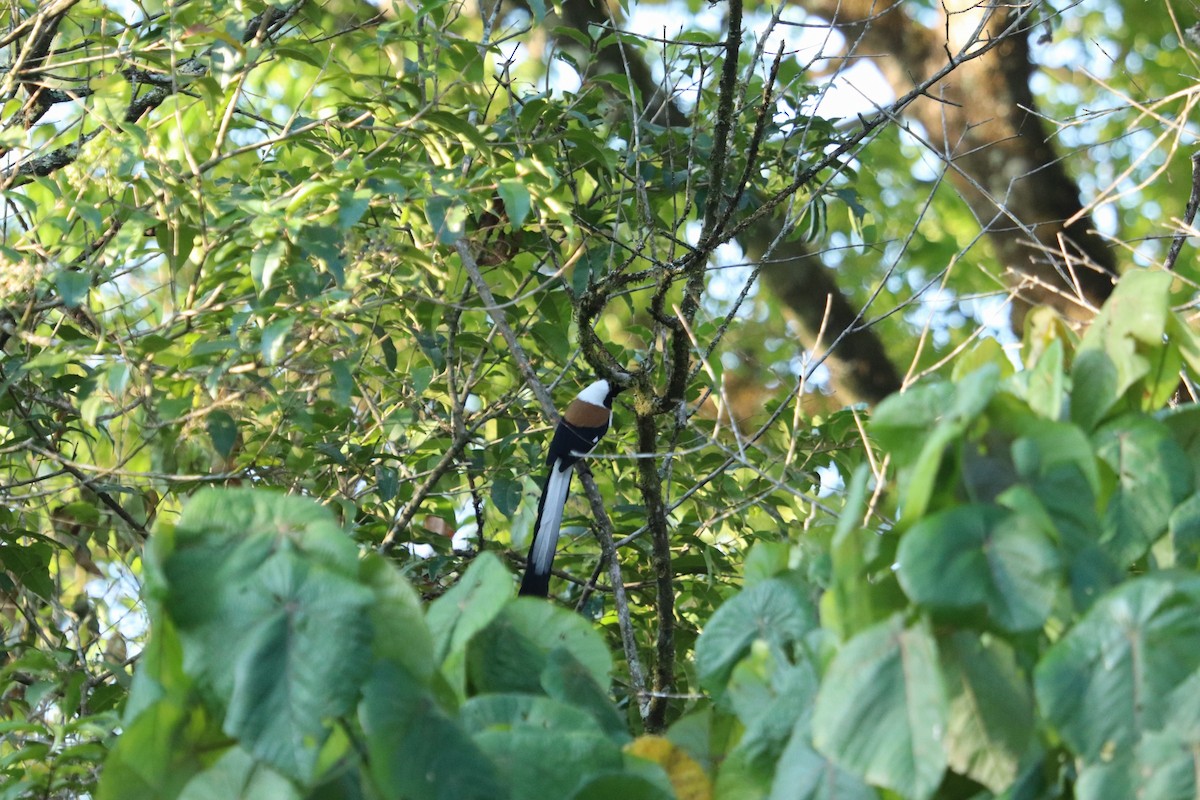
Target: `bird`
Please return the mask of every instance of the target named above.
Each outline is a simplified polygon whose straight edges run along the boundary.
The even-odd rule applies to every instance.
[[[610,427],[613,399],[623,389],[602,378],[585,387],[566,409],[556,427],[546,455],[547,475],[543,485],[524,575],[518,595],[547,597],[549,591],[550,572],[555,553],[568,492],[575,464],[593,450]]]

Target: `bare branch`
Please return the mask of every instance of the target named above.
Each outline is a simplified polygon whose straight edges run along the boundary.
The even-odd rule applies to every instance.
[[[1191,191],[1179,232],[1174,237],[1165,262],[1165,270],[1173,270],[1174,266],[1195,219],[1197,212],[1200,207],[1200,150],[1191,156],[1193,170]]]

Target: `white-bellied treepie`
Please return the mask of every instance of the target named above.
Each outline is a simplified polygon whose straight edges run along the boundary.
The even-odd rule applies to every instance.
[[[551,570],[570,484],[575,464],[595,447],[610,426],[613,398],[622,390],[601,379],[584,388],[565,410],[556,428],[547,453],[546,464],[549,471],[543,486],[526,567],[519,594],[547,597]]]

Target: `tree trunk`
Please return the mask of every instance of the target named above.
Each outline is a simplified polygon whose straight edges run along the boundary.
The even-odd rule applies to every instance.
[[[986,36],[1006,36],[1003,44],[982,57],[961,65],[906,110],[929,134],[927,145],[950,165],[950,178],[990,239],[1008,285],[1017,291],[1012,324],[1019,334],[1025,314],[1032,305],[1048,304],[1070,319],[1087,320],[1111,292],[1116,269],[1116,257],[1096,231],[1080,201],[1078,186],[1067,174],[1039,116],[1030,88],[1029,27],[1008,31],[1013,16],[1008,7],[961,2],[942,4],[938,25],[926,27],[914,23],[895,0],[810,0],[805,7],[835,24],[848,40],[882,54],[876,61],[897,94],[903,94],[947,64],[949,57],[982,25]]]

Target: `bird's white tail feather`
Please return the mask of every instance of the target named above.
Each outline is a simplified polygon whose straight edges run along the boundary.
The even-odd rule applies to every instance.
[[[550,569],[555,553],[568,492],[573,472],[573,466],[561,471],[556,464],[551,466],[551,471],[545,487],[540,524],[535,532],[535,537],[531,557],[533,571],[538,574],[548,574]]]

